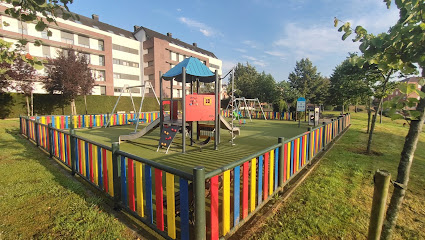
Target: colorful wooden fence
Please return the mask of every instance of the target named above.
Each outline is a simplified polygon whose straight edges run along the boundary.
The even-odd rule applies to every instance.
[[[325,149],[326,146],[350,124],[350,115],[345,116],[313,129],[293,138],[284,141],[280,140],[278,144],[270,147],[260,152],[247,157],[216,170],[206,174],[206,181],[210,187],[205,190],[208,192],[207,202],[209,203],[207,214],[206,235],[208,239],[218,239],[225,236],[234,231],[267,202],[273,194],[282,189],[284,185],[302,171],[315,156]]]
[[[166,239],[217,239],[228,236],[244,223],[263,206],[277,192],[282,190],[285,185],[305,168],[318,154],[350,125],[350,115],[348,114],[287,140],[279,138],[278,144],[213,171],[205,174],[203,168],[196,167],[191,174],[118,150],[119,146],[116,142],[109,147],[75,135],[73,128],[69,131],[53,127],[53,122],[47,117],[34,118],[20,117],[20,133],[43,149],[65,166],[103,192],[129,213],[143,222]],[[83,122],[95,125],[102,123],[101,117],[91,116]],[[57,127],[67,127],[65,118],[52,118]],[[124,124],[129,120],[117,114],[116,124]],[[275,117],[280,118],[278,112]]]
[[[294,118],[294,113],[288,112],[281,112],[283,113],[277,112],[265,111],[264,114],[268,120],[293,120]],[[254,119],[264,119],[263,113],[260,111],[252,111],[251,118]],[[221,110],[221,115],[224,117],[232,117],[232,114],[231,110]],[[249,117],[247,111],[240,111],[241,116],[245,118],[245,117]]]
[[[33,120],[37,120],[39,123],[46,124],[51,123],[53,128],[62,129],[70,129],[72,124],[75,129],[79,128],[100,127],[104,126],[108,119],[109,114],[93,114],[91,115],[75,115],[71,116],[61,115],[35,116],[29,118]],[[133,113],[124,113],[122,114],[116,114],[110,115],[110,126],[116,126],[133,124],[134,121],[130,121],[137,117],[137,115]],[[159,117],[159,112],[144,112],[139,115],[139,119],[146,119],[146,123],[150,123]]]

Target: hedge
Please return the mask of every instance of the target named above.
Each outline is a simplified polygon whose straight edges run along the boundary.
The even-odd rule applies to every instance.
[[[34,114],[41,115],[67,115],[71,113],[71,110],[69,102],[63,103],[61,95],[38,94],[34,94]],[[27,114],[26,101],[24,94],[10,93],[0,93],[0,118],[14,118],[19,117],[20,114],[25,115]],[[87,107],[88,105],[87,113],[90,114],[107,113],[111,112],[119,96],[109,96],[89,95],[87,98]],[[154,97],[145,97],[143,105],[142,111],[159,111],[159,105]],[[133,110],[131,98],[126,96],[122,96],[116,110],[128,112]],[[84,96],[77,96],[76,103],[77,114],[85,114],[84,100]],[[140,105],[141,97],[133,97],[136,107],[137,112]]]

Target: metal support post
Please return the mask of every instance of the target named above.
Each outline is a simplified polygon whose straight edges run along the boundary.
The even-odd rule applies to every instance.
[[[194,224],[195,232],[195,239],[199,240],[206,239],[206,222],[205,199],[205,171],[204,167],[196,167],[193,169],[194,183],[194,191],[195,207],[194,205],[195,213],[195,226]]]

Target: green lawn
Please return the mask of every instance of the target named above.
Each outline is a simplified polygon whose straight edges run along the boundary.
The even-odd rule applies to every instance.
[[[131,142],[121,144],[120,149],[126,152],[152,160],[191,173],[194,166],[204,166],[207,172],[211,171],[237,160],[276,144],[279,137],[291,138],[306,131],[308,126],[304,122],[298,129],[298,123],[293,121],[261,120],[254,120],[251,122],[247,119],[247,123],[240,126],[236,125],[241,128],[241,135],[234,140],[235,146],[231,146],[230,142],[231,136],[227,130],[221,128],[221,142],[217,151],[213,149],[214,144],[212,140],[201,152],[198,146],[191,147],[187,146],[187,154],[181,154],[181,134],[178,133],[167,155],[164,150],[160,150],[160,152],[156,152],[160,134],[159,128],[144,136]],[[134,130],[134,126],[120,126],[107,128],[83,129],[77,130],[77,135],[81,136],[105,145],[110,146],[112,142],[118,141],[119,135],[128,134]],[[189,139],[187,138],[187,145],[189,144]]]
[[[376,169],[386,169],[392,173],[392,179],[396,178],[397,168],[405,137],[409,127],[403,127],[403,121],[394,122],[384,117],[384,124],[377,124],[376,133],[373,144],[373,150],[382,154],[374,156],[363,155],[367,142],[366,125],[367,115],[363,113],[352,113],[352,126],[349,130],[324,157],[312,174],[305,181],[290,197],[276,213],[264,222],[262,227],[252,235],[251,239],[365,239],[367,235],[373,191],[373,175]],[[408,189],[395,232],[394,239],[425,239],[424,225],[425,221],[425,210],[424,206],[425,198],[425,133],[423,133],[418,144],[411,171]],[[387,202],[389,203],[390,195]]]
[[[0,228],[0,239],[136,239],[140,236],[116,218],[122,218],[111,214],[115,212],[105,203],[103,198],[88,191],[89,187],[71,176],[69,172],[65,170],[27,140],[18,135],[19,125],[18,120],[0,120]]]

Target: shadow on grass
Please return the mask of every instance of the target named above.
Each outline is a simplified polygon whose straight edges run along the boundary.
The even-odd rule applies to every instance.
[[[10,147],[14,145],[22,145],[25,150],[13,155],[23,158],[21,159],[26,159],[30,158],[35,160],[53,176],[53,180],[55,181],[65,188],[80,196],[86,201],[88,206],[94,205],[98,206],[100,210],[108,213],[112,215],[133,231],[140,235],[149,239],[155,239],[159,237],[156,233],[151,230],[145,225],[137,220],[122,212],[118,211],[118,212],[113,209],[114,203],[110,198],[105,197],[105,193],[93,187],[83,179],[79,177],[72,177],[71,172],[66,166],[54,159],[49,159],[45,152],[43,153],[35,153],[35,152],[44,150],[36,148],[35,144],[29,141],[19,134],[19,130],[15,129],[6,129],[5,132],[13,137],[14,141],[0,141],[0,149],[5,149],[6,147]]]

